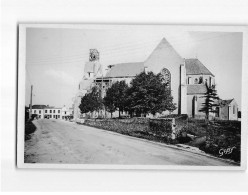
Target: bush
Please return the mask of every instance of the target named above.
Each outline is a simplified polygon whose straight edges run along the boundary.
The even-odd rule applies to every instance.
[[[189,137],[187,136],[185,137],[181,136],[177,138],[178,142],[181,144],[187,143],[193,140]]]
[[[231,159],[235,161],[240,162],[240,158],[241,156],[240,152],[241,148],[241,125],[240,121],[210,121],[210,122],[207,129],[207,135],[206,144],[202,146],[202,150],[206,152],[222,158],[224,158]],[[234,149],[230,152],[225,153],[221,154],[220,152],[228,149],[229,148],[233,148],[234,146]]]
[[[31,138],[31,134],[35,132],[36,128],[36,126],[30,121],[26,123],[25,124],[25,140],[29,140]]]
[[[224,153],[224,148],[225,150],[229,147],[222,147],[212,143],[210,144],[205,143],[205,144],[202,145],[198,148],[201,150],[205,151],[205,152],[213,155],[219,157],[227,159],[231,159],[237,162],[240,162],[241,156],[241,154],[240,147],[236,146],[235,147],[232,151],[231,153]],[[230,148],[232,148],[231,146]]]

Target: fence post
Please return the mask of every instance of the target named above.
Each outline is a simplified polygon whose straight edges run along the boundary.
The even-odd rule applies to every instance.
[[[171,127],[172,125],[172,135],[171,136],[172,140],[176,139],[176,130],[175,126],[176,128],[175,119],[176,118],[172,118]]]

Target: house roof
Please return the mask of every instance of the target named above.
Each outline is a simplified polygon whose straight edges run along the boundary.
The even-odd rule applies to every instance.
[[[218,103],[219,103],[220,107],[228,106],[234,99],[225,100],[221,100],[221,98]]]
[[[43,109],[47,107],[46,105],[34,105],[33,104],[32,109]]]
[[[186,70],[186,74],[189,75],[202,75],[200,74],[206,75],[210,75],[214,76],[198,59],[185,59]]]
[[[202,84],[196,84],[194,85],[187,85],[187,93],[188,95],[199,94],[205,94],[207,91],[206,85]]]
[[[144,72],[144,63],[142,62],[134,62],[130,63],[125,63],[117,64],[113,65],[111,69],[107,72],[105,77],[111,77],[109,78],[118,77],[133,77],[142,72],[143,70]]]

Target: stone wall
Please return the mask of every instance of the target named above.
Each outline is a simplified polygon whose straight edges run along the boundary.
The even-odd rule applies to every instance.
[[[156,119],[144,118],[129,118],[127,119],[83,119],[75,121],[77,122],[77,123],[95,127],[116,132],[124,134],[132,135],[133,133],[137,132],[148,135],[163,138],[167,140],[172,140],[176,138],[175,133],[175,119],[169,118]]]

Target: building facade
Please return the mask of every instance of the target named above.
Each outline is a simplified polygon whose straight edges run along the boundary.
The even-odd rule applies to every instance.
[[[47,119],[62,119],[64,120],[69,119],[73,117],[73,110],[72,108],[68,108],[64,106],[65,107],[59,108],[43,105],[33,105],[32,108],[32,114],[37,114],[37,118],[42,119],[46,118]]]
[[[129,85],[132,79],[138,74],[144,71],[146,72],[151,71],[156,74],[161,73],[169,84],[171,89],[173,100],[177,107],[172,114],[186,114],[190,117],[201,118],[205,117],[205,113],[199,111],[201,108],[205,98],[200,98],[206,93],[207,89],[206,84],[209,86],[215,85],[215,77],[213,73],[208,70],[206,66],[202,64],[200,60],[196,58],[188,59],[182,58],[167,40],[164,37],[161,41],[149,56],[142,62],[136,62],[115,64],[109,65],[106,74],[103,73],[99,58],[99,54],[96,49],[90,51],[90,55],[89,62],[86,63],[84,69],[84,75],[79,85],[79,89],[74,102],[74,118],[80,118],[81,114],[79,108],[82,97],[95,85],[99,85],[103,90],[103,98],[107,90],[114,82],[124,80]],[[164,112],[163,115],[169,114],[169,112]],[[220,112],[219,116],[223,114]],[[224,117],[218,117],[222,119]]]

